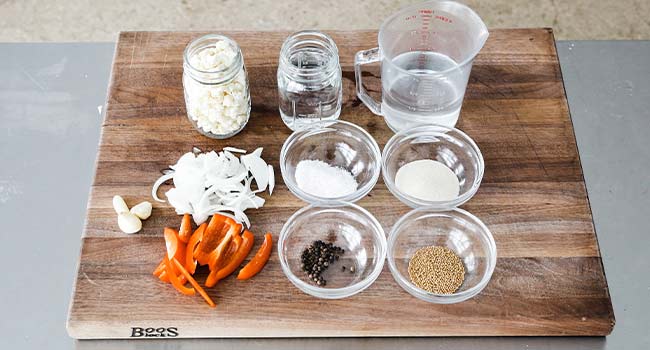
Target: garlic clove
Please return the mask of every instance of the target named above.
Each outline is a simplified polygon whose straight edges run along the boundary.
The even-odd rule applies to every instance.
[[[150,217],[152,210],[152,205],[149,201],[145,201],[138,204],[131,208],[130,213],[136,215],[139,219],[144,220],[148,219]]]
[[[129,209],[127,205],[122,197],[118,195],[115,195],[112,200],[113,207],[117,214],[126,213],[124,212],[129,212]]]
[[[142,224],[141,220],[135,215],[129,212],[124,212],[119,214],[118,215],[118,226],[124,233],[131,234],[135,233],[141,230]]]

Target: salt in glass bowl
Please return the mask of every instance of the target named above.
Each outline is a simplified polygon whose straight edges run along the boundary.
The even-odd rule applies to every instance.
[[[284,142],[280,155],[280,167],[283,179],[289,190],[300,199],[309,203],[355,202],[367,195],[375,185],[380,175],[381,167],[381,154],[379,146],[371,135],[362,128],[350,122],[339,120],[337,121],[324,121],[313,123],[294,132]],[[344,168],[353,175],[358,185],[355,191],[346,195],[337,197],[323,197],[310,194],[299,187],[295,178],[296,168],[299,162],[305,160],[320,160],[332,166]]]
[[[319,298],[330,299],[344,298],[358,293],[370,286],[377,278],[383,269],[387,248],[385,234],[380,224],[373,215],[364,209],[352,203],[338,203],[338,206],[329,206],[309,205],[299,210],[290,217],[282,228],[278,242],[278,254],[283,272],[296,287],[306,293]],[[326,286],[318,286],[309,280],[307,273],[301,269],[301,253],[317,239],[344,249],[344,253],[325,270],[321,276],[326,280]],[[350,267],[354,267],[354,272],[350,272]],[[347,267],[344,271],[341,266]]]
[[[483,290],[488,283],[495,268],[497,256],[496,244],[490,231],[481,220],[468,212],[461,209],[453,209],[449,211],[437,211],[431,208],[420,208],[411,211],[401,218],[393,227],[388,237],[388,260],[389,268],[395,280],[402,288],[415,297],[428,302],[440,304],[450,304],[464,301],[475,296]],[[463,283],[454,294],[435,294],[420,288],[411,282],[408,271],[409,261],[416,251],[427,246],[440,246],[448,248],[462,259],[465,269],[465,278]]]
[[[450,128],[440,125],[420,125],[397,133],[386,144],[382,153],[382,175],[385,183],[390,192],[405,204],[413,208],[428,207],[440,210],[448,210],[459,206],[465,203],[477,192],[484,174],[484,160],[480,150],[476,144],[467,134],[456,128]],[[420,159],[429,159],[443,163],[452,170],[459,180],[460,186],[459,195],[454,199],[442,201],[423,200],[403,192],[395,185],[395,177],[399,169],[406,164]]]

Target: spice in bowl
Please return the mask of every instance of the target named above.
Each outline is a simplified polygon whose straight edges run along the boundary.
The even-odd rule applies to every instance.
[[[452,294],[456,292],[464,282],[465,272],[465,268],[461,258],[448,248],[439,246],[430,246],[418,249],[409,261],[408,270],[409,276],[412,282],[418,287],[432,293],[439,294]]]
[[[320,240],[315,241],[302,252],[301,259],[301,268],[308,276],[310,280],[319,286],[325,286],[327,282],[322,276],[322,273],[342,255],[345,251],[341,248],[330,243],[326,243]]]
[[[432,201],[447,201],[455,199],[460,194],[460,183],[458,178],[454,172],[443,163],[429,159],[421,159],[406,164],[399,168],[395,177],[395,185],[401,192],[421,200]]]

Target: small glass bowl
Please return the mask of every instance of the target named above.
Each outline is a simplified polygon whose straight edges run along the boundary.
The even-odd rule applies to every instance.
[[[309,205],[299,210],[291,216],[282,228],[278,242],[278,254],[282,269],[289,280],[302,291],[318,298],[333,299],[345,298],[360,292],[368,287],[375,281],[382,271],[386,255],[387,245],[384,230],[374,216],[364,209],[352,203],[339,203],[339,206],[327,206]],[[344,253],[321,274],[326,281],[326,286],[318,286],[309,280],[308,275],[301,268],[301,253],[317,239],[344,249]],[[349,267],[354,267],[353,273]]]
[[[380,175],[381,163],[381,153],[378,145],[372,136],[362,128],[350,122],[338,120],[339,121],[323,121],[314,123],[299,129],[291,134],[284,143],[280,155],[280,166],[283,179],[289,190],[300,199],[309,203],[355,202],[367,195],[375,185]],[[299,188],[295,176],[296,168],[299,162],[305,160],[319,160],[334,166],[346,169],[353,175],[358,184],[357,190],[347,195],[331,198],[316,196],[306,192]]]
[[[421,125],[397,133],[389,140],[383,150],[382,157],[382,176],[389,191],[405,204],[413,208],[426,207],[434,208],[438,210],[448,210],[460,206],[469,200],[478,191],[484,172],[484,161],[480,150],[473,140],[466,134],[458,129],[450,128],[440,125]],[[395,177],[398,169],[408,163],[422,159],[429,159],[441,162],[451,169],[459,179],[460,185],[460,193],[456,198],[446,201],[429,201],[414,197],[399,190],[395,183]]]
[[[450,304],[464,301],[480,293],[488,283],[495,268],[497,255],[496,244],[490,231],[478,218],[464,210],[456,209],[441,212],[430,208],[420,208],[411,211],[401,218],[393,227],[388,237],[388,261],[390,270],[397,283],[410,294],[424,301],[440,304]],[[440,246],[448,248],[461,258],[465,267],[465,279],[458,291],[452,294],[434,294],[419,288],[411,282],[408,271],[408,266],[410,259],[418,249],[428,246]]]

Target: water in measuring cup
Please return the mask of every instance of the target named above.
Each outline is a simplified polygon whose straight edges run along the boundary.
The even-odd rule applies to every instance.
[[[462,103],[467,76],[460,70],[438,75],[438,73],[459,67],[457,63],[449,57],[443,54],[427,51],[411,51],[396,56],[392,61],[393,65],[409,72],[411,74],[405,74],[395,69],[388,69],[383,71],[387,76],[381,77],[384,81],[382,111],[390,127],[396,130],[402,130],[418,123],[434,123],[452,127],[456,124]]]

